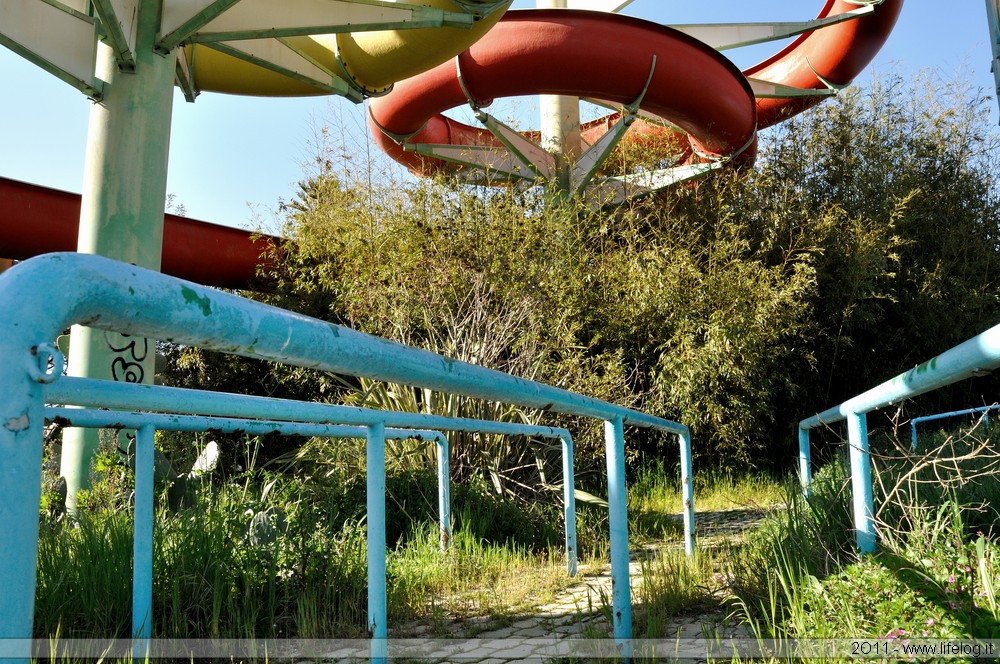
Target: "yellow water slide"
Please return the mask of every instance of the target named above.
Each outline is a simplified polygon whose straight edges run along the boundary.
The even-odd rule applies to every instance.
[[[438,65],[466,50],[497,23],[513,0],[410,0],[407,4],[472,15],[476,18],[470,27],[444,27],[383,30],[289,37],[280,40],[287,46],[306,56],[318,66],[342,79],[356,92],[366,95],[377,95],[388,91],[394,82],[408,78]],[[230,54],[211,44],[194,43],[186,46],[185,51],[195,88],[200,91],[259,96],[301,96],[331,94],[329,89],[254,63],[251,59]]]

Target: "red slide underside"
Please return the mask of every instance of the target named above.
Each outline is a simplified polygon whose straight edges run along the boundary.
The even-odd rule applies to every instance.
[[[251,232],[167,214],[165,220],[161,269],[165,273],[206,285],[230,288],[248,288],[258,281],[258,266],[270,243],[282,240],[268,236],[254,237]],[[42,253],[76,250],[81,200],[79,195],[0,177],[0,258],[23,260]]]

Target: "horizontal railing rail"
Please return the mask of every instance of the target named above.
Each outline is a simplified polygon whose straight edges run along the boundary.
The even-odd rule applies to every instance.
[[[910,419],[911,441],[911,448],[914,453],[918,448],[917,425],[923,423],[964,416],[969,415],[981,414],[984,422],[989,424],[989,412],[1000,409],[1000,403],[988,406],[978,407],[917,417]]]
[[[997,325],[902,374],[840,404],[801,421],[798,427],[800,458],[800,477],[804,493],[808,496],[812,475],[809,430],[847,420],[850,452],[854,519],[858,549],[863,553],[874,552],[876,540],[866,413],[940,388],[968,378],[983,375],[1000,366],[1000,325]]]
[[[367,428],[380,423],[387,427],[386,438],[434,436],[433,440],[444,441],[444,459],[438,458],[439,486],[447,486],[447,441],[441,433],[429,429],[513,436],[525,436],[559,440],[562,445],[564,483],[563,492],[567,574],[575,577],[577,570],[576,521],[573,438],[568,429],[537,425],[379,410],[328,404],[300,402],[263,397],[169,387],[66,377],[46,388],[46,402],[88,407],[119,409],[108,415],[109,411],[46,407],[46,418],[66,426],[117,428],[135,428],[152,423],[157,430],[176,431],[206,431],[218,429],[222,433],[268,434],[365,438]],[[450,541],[450,529],[442,522],[442,538]]]
[[[693,532],[693,494],[689,429],[681,424],[624,407],[413,348],[108,259],[76,254],[52,254],[28,260],[0,275],[0,308],[8,317],[0,332],[0,395],[0,484],[8,488],[10,499],[0,503],[0,560],[0,637],[23,638],[31,634],[45,398],[58,398],[60,387],[95,389],[105,400],[90,406],[111,407],[108,401],[121,384],[84,385],[61,377],[63,357],[52,341],[68,327],[75,324],[314,369],[405,384],[529,408],[603,420],[605,425],[613,587],[612,595],[614,634],[625,652],[632,634],[624,463],[624,425],[644,427],[679,436],[686,531]],[[385,412],[376,422],[366,426],[370,516],[380,500],[384,511],[384,430],[393,415]],[[383,657],[386,634],[385,607],[369,606],[369,621],[373,636],[373,654]],[[369,550],[385,552],[384,526],[369,522]],[[384,567],[374,570],[369,556],[369,597],[385,585]],[[694,541],[685,542],[690,554]]]

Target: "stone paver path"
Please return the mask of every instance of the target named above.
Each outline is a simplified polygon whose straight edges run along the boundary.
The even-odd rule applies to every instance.
[[[603,610],[604,605],[610,603],[611,591],[610,565],[581,565],[575,581],[561,592],[555,601],[535,607],[531,614],[498,620],[487,617],[412,623],[390,627],[390,638],[419,651],[422,643],[427,642],[427,652],[440,652],[441,643],[455,643],[456,655],[444,658],[401,660],[427,662],[457,662],[481,664],[540,664],[565,661],[582,662],[602,661],[586,658],[562,659],[544,656],[566,640],[610,639],[612,635],[610,623]],[[697,514],[700,545],[704,547],[720,546],[725,542],[738,541],[744,532],[760,524],[767,516],[766,509],[739,509]],[[749,636],[743,627],[727,623],[725,613],[679,616],[663,631],[669,639],[700,638],[745,638]],[[630,573],[634,597],[641,581],[642,569],[641,558],[655,555],[659,547],[637,548],[632,554]]]

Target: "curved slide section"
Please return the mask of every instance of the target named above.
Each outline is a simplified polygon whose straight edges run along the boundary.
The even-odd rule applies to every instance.
[[[421,175],[455,168],[451,163],[406,152],[404,143],[421,143],[500,147],[490,132],[449,119],[441,113],[471,100],[479,107],[487,106],[494,98],[536,94],[594,97],[628,106],[642,96],[641,110],[666,120],[686,131],[695,150],[709,157],[723,157],[740,153],[744,160],[753,160],[756,119],[753,94],[745,78],[729,60],[692,37],[654,23],[620,15],[574,10],[528,10],[508,12],[492,31],[457,58],[420,75],[398,83],[390,94],[369,101],[370,121],[377,144],[395,159]]]
[[[281,238],[270,236],[256,236],[248,231],[166,214],[161,272],[206,285],[229,288],[248,288],[258,282],[258,265],[269,244],[284,242]],[[23,260],[43,253],[76,250],[81,200],[79,195],[0,177],[0,258]]]
[[[836,86],[846,86],[870,64],[887,40],[894,27],[903,5],[903,0],[884,0],[873,13],[855,20],[836,24],[802,35],[777,54],[744,72],[746,76],[805,89],[827,89],[824,80]],[[794,99],[758,99],[758,128],[766,128],[821,102],[823,97],[803,97]],[[839,15],[857,8],[857,3],[844,0],[828,0],[817,18]]]
[[[497,5],[497,0],[464,0],[460,3],[452,0],[412,0],[408,3],[453,12],[477,11],[476,5],[481,6],[485,16],[475,22],[471,28],[425,28],[333,34],[285,38],[287,45],[307,55],[325,69],[338,75],[356,89],[368,95],[382,94],[389,90],[394,82],[414,76],[447,60],[465,50],[490,30],[500,19],[512,0]],[[326,95],[329,91],[268,69],[202,44],[186,46],[187,59],[191,67],[195,87],[200,91],[259,96],[293,96]]]
[[[496,139],[488,132],[461,124],[438,114],[442,111],[465,103],[465,98],[452,91],[458,79],[453,66],[449,82],[445,65],[398,84],[394,93],[371,102],[371,124],[378,143],[389,155],[418,174],[455,171],[458,165],[404,151],[404,143],[441,143],[455,145],[496,146]],[[871,14],[805,33],[769,59],[742,72],[744,76],[796,88],[821,90],[849,84],[875,57],[895,25],[904,0],[882,0]],[[559,23],[577,31],[578,45],[572,57],[561,57],[558,52],[545,51],[544,56],[555,58],[565,75],[582,74],[592,80],[588,90],[616,85],[618,74],[593,64],[603,50],[611,54],[616,63],[629,62],[628,56],[619,56],[619,49],[635,48],[636,33],[612,29],[623,16],[593,12],[593,21],[606,22],[611,29],[606,34],[577,27],[584,12],[558,10],[548,13],[538,21]],[[693,150],[685,150],[687,138],[669,127],[639,119],[632,124],[628,139],[681,148],[683,162],[699,160],[695,153],[720,154],[703,148],[694,127],[702,122],[711,125],[716,119],[681,114],[679,119],[653,109],[652,114],[669,121],[690,135]],[[460,64],[468,59],[507,57],[505,49],[521,53],[526,49],[517,42],[534,43],[539,33],[525,15],[545,10],[530,10],[522,12],[509,12],[490,34],[457,59]],[[757,129],[764,129],[820,103],[824,97],[818,96],[754,99]],[[521,71],[525,78],[516,94],[566,94],[623,103],[631,101],[609,95],[605,89],[588,92],[566,89],[554,90],[543,74],[551,64],[541,56],[534,67]],[[717,78],[700,75],[695,85],[658,89],[663,81],[654,81],[646,95],[661,98],[694,94],[705,96],[705,89],[717,86]],[[617,113],[581,126],[583,138],[591,144],[600,139],[612,126],[618,117]],[[850,0],[827,0],[817,18],[834,16],[857,9],[858,3]],[[476,82],[486,90],[504,86],[504,81],[489,80]],[[506,67],[497,63],[495,77],[510,76]],[[742,92],[722,103],[742,103]],[[682,59],[672,66],[683,68],[688,64]],[[516,44],[498,43],[502,36]],[[729,89],[720,91],[721,95],[734,94]],[[643,112],[651,110],[647,104],[642,105]],[[749,162],[746,156],[736,164]]]

